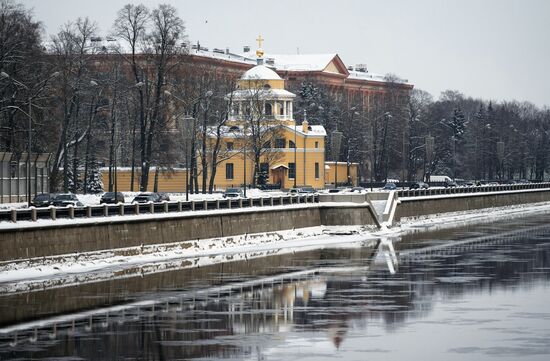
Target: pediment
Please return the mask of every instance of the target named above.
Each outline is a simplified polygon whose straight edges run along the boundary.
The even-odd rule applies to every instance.
[[[337,54],[331,60],[325,67],[322,72],[325,72],[344,75],[348,76],[350,74],[349,73],[345,65]]]

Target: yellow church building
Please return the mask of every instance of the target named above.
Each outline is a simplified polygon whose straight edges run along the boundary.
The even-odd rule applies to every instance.
[[[322,125],[310,125],[306,119],[300,124],[296,124],[293,115],[293,102],[295,95],[285,89],[285,82],[276,72],[261,63],[246,72],[238,81],[236,90],[225,97],[231,105],[231,109],[221,146],[224,158],[218,165],[215,180],[216,188],[238,187],[243,184],[253,184],[254,175],[261,173],[267,176],[267,183],[280,185],[283,189],[304,186],[310,186],[321,189],[325,187],[325,143],[326,131]]]

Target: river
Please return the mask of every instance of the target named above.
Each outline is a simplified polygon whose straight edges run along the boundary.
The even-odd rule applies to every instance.
[[[245,257],[235,261],[200,267],[179,267],[139,277],[116,274],[112,279],[67,286],[60,284],[48,289],[0,295],[2,319],[0,334],[0,359],[35,360],[204,360],[240,359],[261,360],[401,360],[405,359],[474,360],[548,360],[550,356],[550,215],[541,215],[451,229],[414,232],[401,237],[354,243],[282,254],[272,253],[259,258]]]

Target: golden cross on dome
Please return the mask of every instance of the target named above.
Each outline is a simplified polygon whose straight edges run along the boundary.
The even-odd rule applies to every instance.
[[[264,40],[260,34],[256,40],[258,43],[258,47],[261,48],[262,48],[262,43],[265,39]]]

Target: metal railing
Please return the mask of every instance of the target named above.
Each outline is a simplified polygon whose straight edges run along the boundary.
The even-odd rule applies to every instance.
[[[51,206],[43,208],[30,208],[5,210],[0,211],[0,222],[7,222],[29,221],[85,218],[148,214],[161,214],[190,211],[197,211],[242,208],[275,206],[305,203],[319,203],[319,197],[316,193],[308,195],[288,195],[273,197],[227,199],[192,201],[168,201],[155,203],[151,202],[147,203],[128,203],[93,205],[80,207],[67,206],[65,207],[57,207]]]
[[[397,193],[399,198],[408,197],[444,195],[450,195],[468,193],[498,192],[509,191],[544,189],[550,188],[550,183],[546,182],[542,183],[529,183],[513,184],[472,186],[466,187],[461,186],[459,187],[437,188],[404,190],[398,190]]]

